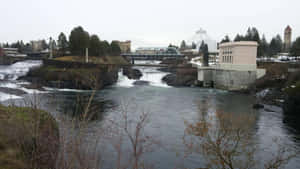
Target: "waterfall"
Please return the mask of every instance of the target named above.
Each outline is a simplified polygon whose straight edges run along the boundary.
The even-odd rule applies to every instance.
[[[31,68],[38,67],[42,65],[42,61],[38,61],[28,60],[26,61],[18,62],[14,64],[7,66],[0,66],[0,80],[16,80],[20,77],[26,75]]]
[[[162,78],[169,73],[163,72],[158,70],[158,68],[152,67],[145,67],[141,66],[137,67],[134,66],[133,68],[135,69],[139,69],[142,73],[143,75],[140,80],[149,82],[150,87],[151,86],[162,87],[171,87],[169,86],[163,82],[162,83]],[[117,84],[117,86],[124,87],[134,87],[134,82],[138,81],[139,80],[128,79],[128,77],[124,75],[123,74],[122,69],[119,73],[119,78]],[[159,61],[145,61],[141,60],[143,61],[136,61],[136,64],[158,64],[161,62]]]
[[[19,77],[24,76],[28,73],[30,69],[41,66],[42,65],[42,61],[38,61],[28,60],[27,61],[23,61],[10,65],[1,65],[0,68],[0,87],[2,88],[15,89],[21,90],[27,93],[38,93],[39,91],[32,89],[27,89],[22,86],[29,83],[25,82],[16,81]],[[0,92],[0,102],[3,101],[11,99],[15,99],[22,98],[22,97],[2,92]]]

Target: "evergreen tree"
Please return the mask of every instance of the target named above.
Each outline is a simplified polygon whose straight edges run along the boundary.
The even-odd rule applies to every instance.
[[[203,66],[209,66],[209,56],[208,45],[203,41],[202,40],[201,45],[199,49],[199,53],[202,53],[203,59]]]
[[[91,56],[100,56],[102,52],[100,51],[104,49],[101,49],[101,43],[99,37],[97,35],[93,35],[90,37],[89,48],[89,52]]]
[[[259,57],[264,55],[264,49],[263,49],[264,47],[262,46],[260,36],[258,30],[254,27],[249,27],[247,31],[245,36],[244,36],[237,34],[234,40],[235,42],[238,41],[256,41],[258,43],[257,56],[259,56]]]
[[[57,44],[56,40],[52,40],[52,49],[57,49]]]
[[[170,43],[168,47],[170,48],[170,47],[178,49],[179,47],[174,45]]]
[[[197,47],[196,43],[192,42],[192,49],[196,49]]]
[[[181,42],[180,49],[184,49],[182,50],[186,49],[186,42],[184,40]]]
[[[202,40],[201,44],[199,48],[199,54],[203,54],[205,45],[204,41]]]
[[[269,45],[265,37],[265,35],[263,35],[260,43],[261,55],[262,56],[267,56],[268,54],[269,49]]]
[[[42,42],[42,50],[44,50],[49,49],[49,45],[47,44],[46,40],[43,39]]]
[[[275,36],[277,37],[273,37],[270,43],[269,48],[269,56],[273,56],[281,52],[282,51],[282,47],[283,45],[282,40],[280,36],[280,35]]]
[[[89,42],[90,38],[89,37],[89,33],[85,31],[81,26],[74,28],[71,32],[69,39],[69,45],[71,53],[74,55],[84,56],[85,55],[85,51],[89,46]]]
[[[58,48],[61,54],[64,55],[68,49],[68,43],[67,38],[64,33],[60,33],[60,35],[58,37],[58,42],[57,40],[58,46]]]
[[[111,54],[111,48],[110,44],[106,41],[101,41],[101,49],[103,49],[99,51],[101,52],[100,55],[102,56],[106,56]]]
[[[254,26],[252,29],[252,35],[251,39],[252,41],[256,41],[256,42],[260,43],[260,36],[258,31]]]
[[[26,43],[24,49],[24,53],[28,53],[32,52],[33,48],[32,50],[32,44],[30,43]]]
[[[243,39],[245,38],[241,35],[237,34],[235,38],[234,37],[234,42],[241,41],[245,40]]]
[[[221,41],[220,43],[224,43],[229,42],[231,41],[228,35],[226,35]]]
[[[203,66],[209,66],[209,57],[208,46],[206,43],[203,47],[202,51],[203,53]]]
[[[293,42],[290,52],[292,56],[300,56],[300,37],[298,37],[295,42]]]
[[[247,41],[251,41],[253,36],[252,31],[253,30],[249,27],[246,33],[244,40]]]
[[[111,55],[113,56],[117,56],[121,54],[121,50],[119,45],[116,41],[112,41],[110,47],[111,45]]]

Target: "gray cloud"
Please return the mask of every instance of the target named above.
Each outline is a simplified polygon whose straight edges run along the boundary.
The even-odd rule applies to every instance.
[[[171,43],[179,44],[180,40],[187,39],[193,35],[195,31],[201,27],[208,31],[211,37],[218,41],[227,34],[232,37],[238,33],[245,33],[248,26],[254,26],[258,28],[261,33],[265,33],[268,39],[277,34],[283,34],[283,30],[288,24],[292,26],[293,30],[293,38],[300,35],[300,24],[299,20],[300,16],[300,0],[253,0],[249,1],[239,0],[175,0],[87,0],[53,0],[49,1],[43,0],[11,0],[1,2],[0,9],[1,23],[0,42],[10,42],[22,39],[26,41],[37,39],[47,38],[51,36],[56,38],[60,32],[69,33],[73,27],[81,25],[88,31],[99,35],[101,39],[114,40],[114,39],[127,40],[132,40],[135,46],[157,45],[158,46],[167,45]]]

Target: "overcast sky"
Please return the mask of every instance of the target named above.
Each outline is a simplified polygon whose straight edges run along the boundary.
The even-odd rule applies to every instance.
[[[268,39],[277,34],[283,35],[284,28],[289,24],[293,30],[293,40],[296,36],[300,36],[300,0],[191,0],[5,0],[1,0],[0,7],[1,24],[0,27],[0,42],[12,42],[21,39],[25,41],[40,39],[45,39],[51,36],[57,39],[58,33],[63,32],[68,35],[73,27],[80,25],[91,34],[98,34],[101,40],[132,40],[135,47],[140,46],[165,46],[170,43],[179,44],[181,40],[190,38],[200,27],[206,30],[211,37],[219,42],[227,33],[232,38],[238,33],[245,33],[249,26],[257,27],[260,32],[266,34]]]

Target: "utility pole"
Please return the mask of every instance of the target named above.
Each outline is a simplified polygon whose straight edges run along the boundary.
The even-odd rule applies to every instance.
[[[49,46],[50,50],[49,48],[50,52],[50,57],[48,58],[53,59],[53,51],[52,47],[53,49],[52,42],[52,37],[50,37],[50,41]]]
[[[88,48],[86,48],[86,63],[90,62],[89,61],[89,57]]]

